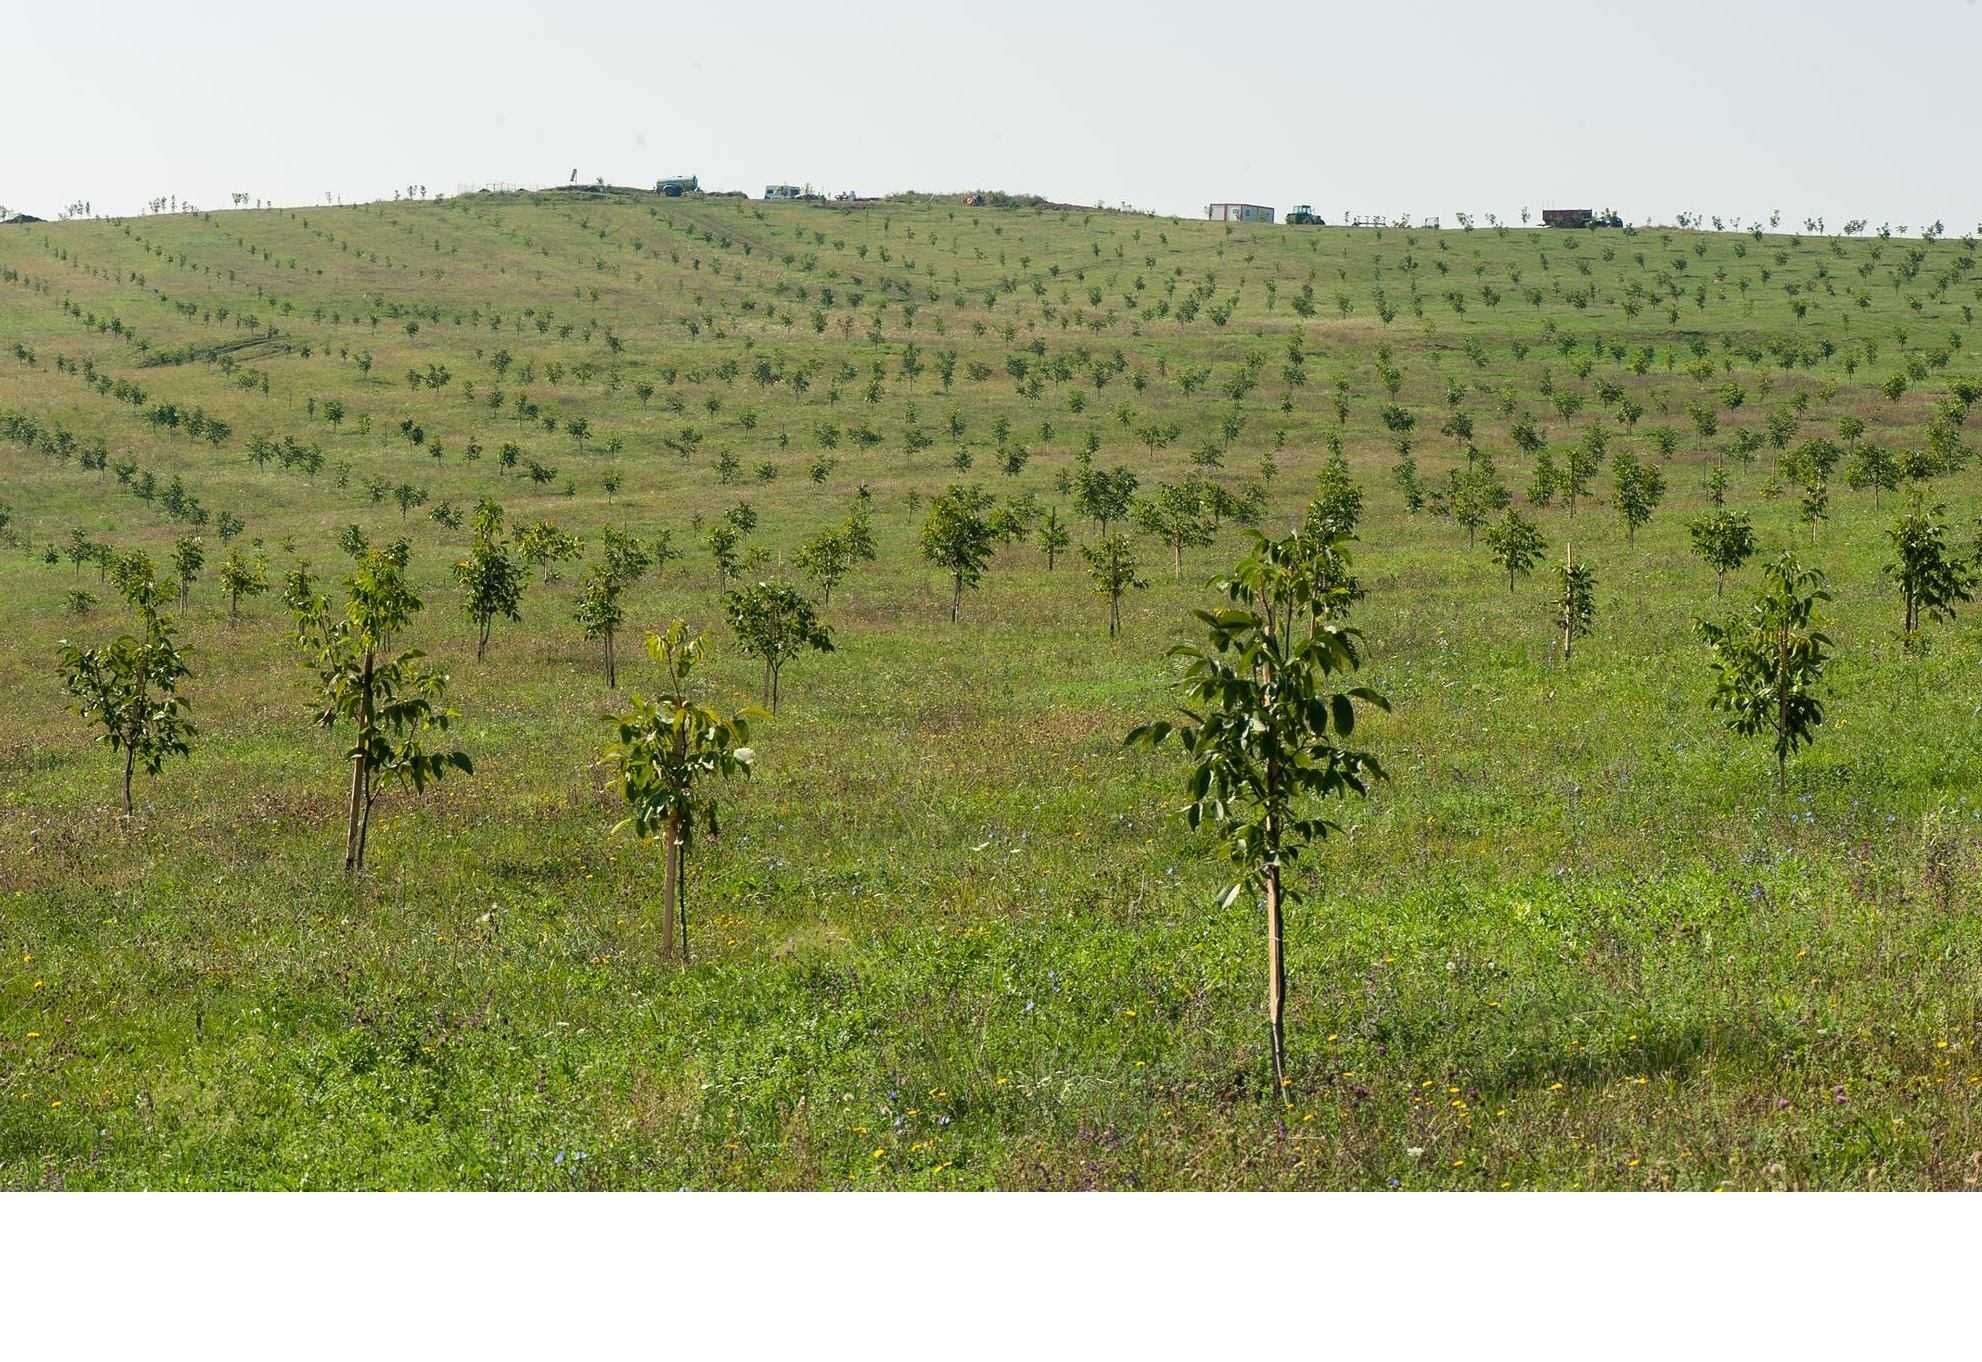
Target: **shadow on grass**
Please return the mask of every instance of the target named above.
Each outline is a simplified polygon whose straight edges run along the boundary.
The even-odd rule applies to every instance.
[[[1802,1048],[1802,1042],[1791,1030],[1765,1019],[1741,1017],[1663,1027],[1613,1049],[1598,1052],[1548,1043],[1484,1064],[1476,1071],[1483,1089],[1504,1093],[1561,1082],[1567,1088],[1601,1088],[1622,1079],[1638,1077],[1684,1080],[1697,1076],[1704,1068],[1725,1065],[1758,1073],[1783,1068],[1785,1055]]]

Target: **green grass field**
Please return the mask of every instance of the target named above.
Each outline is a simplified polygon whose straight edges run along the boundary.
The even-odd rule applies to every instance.
[[[845,208],[610,192],[217,213],[0,228],[0,412],[23,437],[0,440],[0,1018],[0,1184],[52,1188],[1951,1188],[1982,1181],[1981,615],[1927,625],[1924,653],[1903,650],[1886,533],[1905,500],[1830,480],[1829,520],[1810,526],[1765,434],[1779,416],[1792,449],[1856,417],[1869,445],[1945,456],[1926,488],[1973,552],[1978,487],[1948,395],[1979,375],[1974,242],[1725,233],[1252,227],[928,198]],[[1126,730],[1163,712],[1209,578],[1245,551],[1237,524],[1182,561],[1148,537],[1118,640],[1079,558],[1008,545],[951,624],[948,581],[916,549],[927,501],[960,481],[1076,516],[1064,483],[1089,433],[1149,491],[1199,472],[1236,491],[1260,480],[1274,533],[1298,519],[1337,434],[1368,505],[1355,549],[1368,682],[1394,705],[1360,732],[1391,774],[1304,863],[1290,946],[1292,1108],[1271,1098],[1259,906],[1214,907],[1226,864],[1180,821],[1182,759],[1122,749]],[[832,594],[836,651],[790,664],[780,714],[752,732],[760,768],[691,865],[692,965],[653,962],[659,854],[610,830],[623,814],[600,756],[629,694],[653,688],[637,636],[683,616],[717,645],[707,693],[726,707],[754,699],[759,668],[730,645],[705,531],[740,500],[757,511],[752,577],[785,572],[804,539],[845,516],[865,485],[880,553]],[[405,637],[447,668],[475,774],[380,802],[364,879],[342,875],[343,748],[311,723],[312,688],[277,593],[229,609],[215,582],[225,515],[280,575],[301,559],[334,585],[343,528],[408,541],[424,609]],[[108,641],[129,618],[95,564],[61,556],[72,532],[167,563],[180,535],[203,536],[208,568],[178,608],[200,738],[120,815],[117,762],[66,705],[57,640]],[[1778,797],[1770,749],[1722,726],[1695,622],[1750,600],[1763,559],[1790,545],[1830,575],[1828,721]],[[572,616],[581,563],[530,589],[481,662],[450,571],[469,538],[433,517],[485,498],[580,535],[671,532],[684,557],[632,589],[617,693]],[[1544,569],[1513,588],[1453,517],[1407,509],[1386,407],[1406,410],[1423,485],[1466,465],[1464,426],[1549,541]],[[1575,510],[1530,506],[1524,420],[1559,458],[1593,426],[1666,473],[1666,499],[1628,542],[1605,466]],[[1726,466],[1762,549],[1718,600],[1685,526],[1707,509],[1706,476],[1744,431],[1764,439]],[[1567,540],[1597,574],[1597,627],[1567,666],[1556,658],[1547,597]],[[224,421],[213,440],[147,418],[164,403]],[[321,453],[316,473],[249,456],[284,437]]]

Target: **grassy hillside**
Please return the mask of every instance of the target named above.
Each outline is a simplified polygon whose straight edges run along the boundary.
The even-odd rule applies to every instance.
[[[1978,379],[1974,243],[1666,232],[1265,228],[919,199],[852,208],[610,193],[184,215],[0,229],[0,690],[0,1183],[68,1187],[1949,1187],[1982,1177],[1977,838],[1982,634],[1968,611],[1904,651],[1885,535],[1905,495],[1848,486],[1866,445],[1913,458],[1970,552],[1978,506],[1955,394]],[[1202,475],[1284,533],[1311,496],[1335,437],[1367,501],[1356,552],[1367,681],[1394,704],[1363,733],[1392,776],[1307,863],[1291,941],[1293,1111],[1268,1097],[1259,908],[1213,906],[1225,865],[1180,823],[1180,760],[1121,750],[1122,733],[1171,705],[1169,650],[1246,540],[1232,518],[1181,563],[1150,537],[1117,640],[1079,558],[1010,543],[951,624],[949,583],[916,548],[928,501],[956,482],[1058,514],[1091,544],[1068,489],[1083,447],[1155,489]],[[598,757],[629,694],[653,688],[636,636],[681,615],[717,644],[708,695],[726,707],[754,699],[759,669],[730,643],[706,532],[741,501],[756,511],[745,576],[792,579],[799,545],[847,516],[865,488],[878,548],[823,608],[837,648],[790,664],[780,714],[753,733],[760,769],[691,866],[692,966],[653,963],[659,856],[610,830],[623,813]],[[275,593],[229,610],[214,577],[227,544],[336,583],[350,525],[376,544],[404,536],[425,607],[405,636],[448,669],[475,775],[380,803],[363,881],[340,874],[344,769]],[[1760,580],[1752,562],[1719,600],[1687,533],[1720,463],[1767,556],[1791,545],[1831,577],[1829,719],[1778,798],[1771,752],[1719,724],[1695,620],[1744,605]],[[120,816],[114,758],[64,705],[56,641],[110,639],[128,617],[95,563],[62,556],[73,534],[167,562],[182,535],[202,537],[207,567],[178,609],[200,739]],[[617,693],[572,616],[582,561],[531,587],[482,660],[451,575],[482,497],[520,524],[669,537],[683,557],[632,587]],[[1597,629],[1566,666],[1553,653],[1547,569],[1510,585],[1437,495],[1413,512],[1395,473],[1403,424],[1427,494],[1482,455],[1561,559],[1567,541],[1597,575]],[[1598,428],[1611,456],[1574,509],[1529,504],[1538,440],[1557,464]],[[1611,502],[1620,452],[1663,469],[1666,498],[1631,539]],[[1838,446],[1825,522],[1805,523],[1795,454],[1816,438]]]

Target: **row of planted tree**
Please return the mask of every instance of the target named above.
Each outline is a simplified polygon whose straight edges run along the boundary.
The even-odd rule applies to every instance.
[[[1209,642],[1183,649],[1182,720],[1138,727],[1128,741],[1153,746],[1175,737],[1189,755],[1187,823],[1213,826],[1239,872],[1223,902],[1251,892],[1264,904],[1269,948],[1269,1014],[1276,1080],[1285,1086],[1283,912],[1299,886],[1285,873],[1308,846],[1334,830],[1323,800],[1366,791],[1383,770],[1372,753],[1347,747],[1360,705],[1389,708],[1379,693],[1340,681],[1361,664],[1361,638],[1349,617],[1364,593],[1350,566],[1361,492],[1325,472],[1320,492],[1292,533],[1276,538],[1249,531],[1252,549],[1213,585],[1223,602],[1194,612]],[[424,605],[407,581],[411,549],[404,543],[356,546],[338,598],[323,592],[304,565],[290,571],[282,589],[300,655],[316,679],[316,724],[350,734],[344,869],[363,873],[373,807],[390,786],[419,790],[474,765],[453,740],[448,676],[401,642]],[[660,692],[618,714],[611,754],[629,817],[620,825],[662,845],[661,955],[687,955],[687,859],[698,829],[716,836],[721,781],[751,773],[753,706],[726,716],[693,693],[689,680],[707,645],[679,619],[645,643],[661,674]],[[1715,682],[1710,701],[1736,733],[1769,739],[1784,789],[1789,759],[1825,721],[1819,689],[1833,647],[1818,615],[1830,597],[1823,576],[1787,551],[1766,566],[1763,585],[1748,608],[1722,621],[1698,621]],[[131,607],[134,629],[104,646],[59,645],[60,672],[80,712],[121,759],[124,813],[131,815],[133,777],[187,754],[197,734],[183,686],[192,673],[164,605],[172,587],[145,553],[111,554],[104,573]],[[1897,555],[1887,568],[1903,599],[1905,639],[1915,645],[1923,619],[1948,617],[1975,589],[1979,561],[1950,551],[1944,514],[1917,497],[1888,533]],[[763,661],[765,702],[776,706],[781,667],[800,652],[834,645],[812,602],[790,585],[767,580],[724,593],[723,603],[743,652]],[[453,571],[483,649],[494,618],[515,618],[526,572],[504,535],[501,509],[485,502],[474,516],[474,545]],[[981,494],[955,487],[932,502],[920,536],[925,556],[953,576],[952,610],[990,552]],[[647,546],[612,531],[578,594],[578,615],[613,669],[612,642],[624,619],[619,594],[653,562]],[[1565,554],[1551,599],[1565,665],[1596,622],[1591,568]],[[1116,629],[1123,590],[1143,583],[1125,537],[1109,533],[1084,550]],[[1546,546],[1513,511],[1493,534],[1522,543],[1495,547],[1511,574],[1534,565]],[[873,556],[863,507],[833,534],[846,554]]]

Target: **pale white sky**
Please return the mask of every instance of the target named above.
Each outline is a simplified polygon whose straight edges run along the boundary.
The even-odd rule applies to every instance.
[[[677,172],[756,195],[772,180],[859,191],[1000,189],[1194,215],[1211,199],[1313,205],[1332,222],[1341,212],[1517,215],[1522,206],[1613,206],[1630,219],[1668,221],[1685,209],[1751,220],[1780,208],[1787,226],[1809,216],[1972,230],[1981,221],[1982,13],[1972,1],[1719,0],[1289,3],[871,0],[855,3],[388,4],[359,0],[265,4],[10,3],[1,30],[5,132],[0,134],[0,205],[51,217],[68,201],[88,198],[97,212],[132,212],[156,194],[221,208],[232,190],[289,203],[388,197],[395,186],[562,182],[569,173],[640,185]]]

